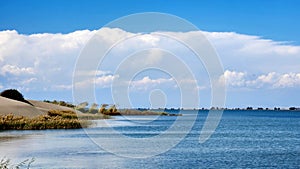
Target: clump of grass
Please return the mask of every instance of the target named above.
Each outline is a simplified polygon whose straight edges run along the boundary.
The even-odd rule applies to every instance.
[[[11,164],[11,160],[7,158],[5,158],[5,157],[1,159],[0,164],[0,169],[16,169],[25,168],[29,169],[31,165],[35,160],[34,158],[28,159],[25,160],[19,163],[14,165],[15,164]]]
[[[0,116],[0,130],[33,130],[52,129],[75,129],[79,128],[88,127],[90,124],[90,122],[85,120],[79,119],[78,118],[75,112],[70,111],[66,111],[50,110],[47,115],[42,115],[31,119],[23,116],[16,116],[12,114],[4,115],[5,116]]]
[[[78,118],[76,113],[72,111],[67,111],[55,110],[51,110],[47,112],[48,116],[52,117],[59,116],[65,119],[76,119]]]
[[[81,120],[91,120],[106,119],[110,119],[111,117],[111,116],[103,114],[97,113],[99,114],[89,114],[85,113],[87,114],[78,115],[78,118]]]

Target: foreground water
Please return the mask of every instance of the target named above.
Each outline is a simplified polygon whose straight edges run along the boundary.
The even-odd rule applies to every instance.
[[[121,157],[122,151],[127,150],[129,155],[133,152],[135,157],[143,154],[147,154],[147,151],[163,148],[158,142],[152,142],[137,151],[132,151],[126,148],[138,143],[129,142],[117,144],[115,143],[118,138],[116,134],[110,133],[111,126],[116,131],[128,137],[137,138],[150,138],[158,136],[161,132],[165,131],[173,124],[177,117],[161,117],[153,121],[156,117],[152,116],[141,116],[119,117],[115,119],[109,120],[96,121],[94,127],[88,129],[66,130],[22,131],[0,131],[0,157],[6,157],[11,159],[16,163],[26,159],[35,158],[32,168],[300,168],[300,112],[282,111],[225,111],[218,127],[210,139],[203,143],[199,143],[199,139],[200,131],[207,115],[207,111],[194,112],[196,111],[184,111],[184,117],[191,117],[182,122],[188,124],[193,121],[188,120],[195,116],[197,119],[192,129],[186,137],[178,144],[167,152],[148,158],[135,158]],[[117,147],[122,145],[124,149],[116,149],[110,152],[104,150],[99,142],[107,144],[112,142]],[[178,135],[183,132],[179,129],[168,136],[167,140],[171,142]]]

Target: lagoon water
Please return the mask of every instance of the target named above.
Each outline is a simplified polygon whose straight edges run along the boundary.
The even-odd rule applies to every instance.
[[[153,116],[142,116],[116,117],[115,119],[95,121],[95,125],[87,129],[65,130],[23,131],[1,131],[0,136],[11,136],[9,137],[0,139],[0,157],[6,157],[12,160],[13,163],[17,163],[26,159],[35,158],[31,166],[33,168],[300,168],[300,112],[282,111],[225,111],[218,127],[209,140],[203,143],[199,143],[199,138],[200,132],[207,115],[207,111],[182,111],[184,117],[196,117],[197,119],[192,129],[181,142],[169,150],[161,154],[146,158],[131,158],[118,156],[123,153],[117,151],[131,150],[126,148],[126,144],[136,144],[134,143],[124,143],[119,145],[125,146],[123,149],[115,149],[115,153],[106,151],[95,143],[104,142],[111,142],[115,144],[115,140],[119,138],[108,129],[112,129],[128,137],[139,138],[149,138],[158,136],[161,132],[166,130],[173,124],[177,117],[175,116],[166,116],[160,117],[153,121],[157,117]],[[135,152],[134,156],[139,156],[139,153],[146,154],[148,150],[162,148],[159,142],[153,142],[143,148]],[[170,134],[169,141],[176,137],[176,133],[179,135],[183,131],[179,130]],[[182,122],[187,124],[193,122],[186,118],[186,121]],[[124,153],[130,154],[133,151]]]

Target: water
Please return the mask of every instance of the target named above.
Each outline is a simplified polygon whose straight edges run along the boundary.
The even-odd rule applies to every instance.
[[[35,158],[32,168],[300,168],[300,112],[280,111],[225,111],[218,127],[215,132],[209,140],[202,144],[199,143],[199,139],[200,131],[206,118],[207,112],[201,111],[198,116],[195,111],[184,111],[184,116],[189,117],[197,116],[196,122],[188,135],[177,145],[168,151],[159,155],[148,158],[130,158],[122,157],[106,151],[98,146],[94,141],[110,142],[115,144],[113,140],[117,139],[115,134],[110,133],[110,128],[105,125],[105,121],[96,121],[95,126],[86,130],[89,133],[95,133],[92,135],[87,135],[85,130],[81,129],[71,130],[18,131],[6,131],[0,132],[0,136],[11,136],[10,138],[0,139],[0,157],[6,157],[11,159],[16,163],[26,159]],[[163,131],[167,130],[177,117],[161,117],[153,122],[154,116],[129,116],[130,120],[121,117],[107,121],[115,130],[129,137],[138,138],[150,138],[158,135]],[[159,147],[158,143],[149,143],[149,147],[141,148],[140,153]],[[176,132],[169,135],[169,141],[176,137]],[[119,153],[125,149],[120,150],[114,150]],[[189,118],[184,123],[190,123]],[[182,132],[179,129],[177,135]],[[95,139],[91,140],[89,136]]]

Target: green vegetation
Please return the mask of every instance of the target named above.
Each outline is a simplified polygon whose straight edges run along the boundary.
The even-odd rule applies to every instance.
[[[34,158],[25,160],[17,164],[11,164],[11,160],[4,157],[4,158],[1,159],[0,164],[0,169],[16,169],[25,168],[29,169],[31,165],[35,160]]]
[[[104,119],[108,119],[112,118],[108,115],[97,113],[99,114],[90,114],[86,113],[84,114],[78,115],[78,118],[81,120],[91,120]]]
[[[49,111],[47,115],[43,115],[33,118],[32,119],[21,116],[16,116],[12,114],[4,115],[5,116],[0,116],[0,129],[3,130],[31,130],[52,129],[72,129],[86,127],[91,123],[87,121],[82,119],[78,119],[78,118],[75,112],[69,111],[61,111],[51,110],[53,111]]]
[[[70,103],[68,103],[64,101],[59,101],[55,100],[51,101],[47,100],[42,101],[44,102],[53,104],[67,107],[71,108],[75,108],[76,106]]]
[[[111,116],[122,115],[154,115],[173,116],[178,114],[173,114],[162,112],[142,111],[133,109],[120,111],[117,109],[116,105],[112,104],[103,104],[99,107],[98,103],[94,103],[88,108],[89,102],[84,102],[76,105],[62,101],[52,100],[54,101],[44,100],[44,102],[67,107],[74,109],[75,110],[51,110],[47,112],[47,114],[42,115],[32,118],[27,117],[23,116],[14,115],[13,113],[4,115],[0,115],[0,130],[31,130],[54,129],[70,129],[83,128],[88,127],[92,122],[88,120],[107,119]],[[18,91],[14,89],[8,89],[0,93],[1,96],[11,99],[29,104],[33,106],[31,103],[24,99],[23,95]]]
[[[112,105],[111,107],[107,109],[108,105],[106,104],[102,104],[100,110],[99,108],[99,113],[106,115],[112,116],[116,115],[120,115],[120,111],[119,113],[115,105]]]
[[[88,108],[87,106],[89,105],[88,102],[84,102],[79,104],[75,107],[75,110],[77,110],[83,113],[96,114],[100,115],[99,114],[107,116],[114,115],[120,115],[120,114],[117,109],[115,105],[111,105],[108,109],[109,104],[102,104],[100,108],[98,108],[99,105],[95,103],[91,104],[92,105]]]
[[[97,106],[98,108],[98,104],[94,103],[90,106],[90,107],[88,111],[88,113],[93,114],[94,114],[98,113]]]

